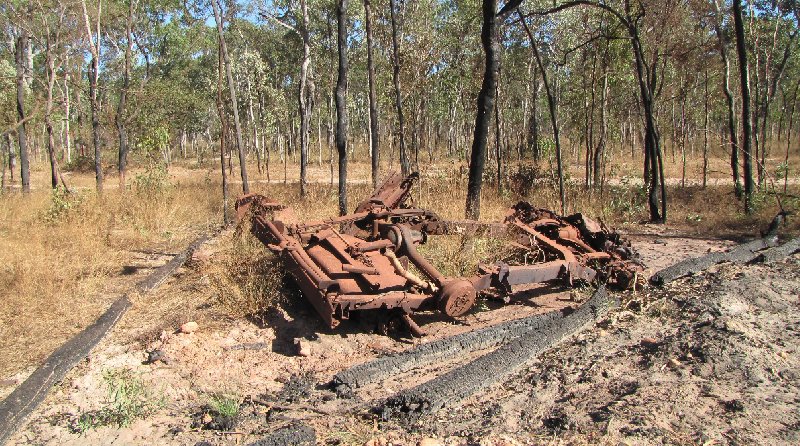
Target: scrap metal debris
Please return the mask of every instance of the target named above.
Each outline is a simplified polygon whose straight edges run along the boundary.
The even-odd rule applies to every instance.
[[[433,211],[407,206],[417,174],[404,177],[394,172],[370,197],[359,204],[353,214],[317,221],[285,225],[274,213],[286,207],[260,195],[250,194],[237,201],[237,214],[240,219],[250,215],[253,234],[272,251],[278,254],[308,300],[331,328],[350,318],[352,311],[387,310],[416,336],[424,334],[410,316],[416,311],[435,309],[450,317],[460,317],[472,308],[479,293],[491,291],[498,294],[509,294],[515,286],[555,281],[571,286],[576,283],[600,282],[621,288],[631,287],[642,268],[628,242],[602,224],[579,214],[562,216],[522,201],[510,208],[502,222],[488,223],[470,220],[458,221],[442,220]],[[447,277],[416,249],[432,236],[478,232],[493,237],[503,237],[514,252],[513,260],[477,265],[475,274],[468,277]]]

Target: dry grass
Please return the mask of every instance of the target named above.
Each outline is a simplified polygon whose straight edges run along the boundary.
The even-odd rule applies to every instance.
[[[263,317],[268,310],[284,302],[288,293],[283,282],[285,273],[282,265],[275,255],[265,249],[261,243],[247,232],[234,235],[231,243],[216,255],[204,272],[207,276],[218,304],[234,317],[247,317],[263,322]]]
[[[129,173],[130,190],[119,192],[113,175],[106,180],[106,193],[100,198],[93,192],[93,176],[89,173],[71,173],[68,181],[78,191],[70,196],[52,194],[47,187],[47,173],[43,162],[35,165],[33,193],[27,198],[15,192],[0,196],[0,300],[0,377],[8,377],[41,360],[66,339],[93,321],[119,293],[130,290],[132,279],[121,274],[122,267],[136,259],[136,251],[177,251],[203,230],[221,224],[220,188],[217,169],[194,168],[189,161],[171,168],[167,176],[156,170],[140,170]],[[708,188],[669,186],[669,227],[707,236],[756,235],[778,210],[773,196],[758,195],[758,212],[746,217],[725,180],[728,176],[726,160],[720,156],[712,158],[712,180]],[[580,184],[582,166],[572,158],[568,169],[574,180],[567,187],[567,210],[601,218],[606,224],[631,228],[647,218],[644,190],[635,184],[642,162],[635,158],[613,163],[615,183],[602,193],[587,191]],[[237,315],[258,314],[271,300],[275,284],[254,280],[253,276],[273,276],[274,268],[262,248],[245,237],[223,252],[211,281],[218,280],[220,289],[235,283],[237,290],[217,293],[220,300]],[[250,165],[251,189],[293,207],[293,221],[324,218],[338,213],[337,186],[331,187],[329,164],[311,164],[309,194],[301,200],[296,182],[298,169],[295,163],[289,163],[287,183],[283,183],[283,166],[273,160],[269,182]],[[413,194],[414,205],[436,211],[442,218],[463,219],[467,173],[463,160],[421,163],[422,179]],[[529,188],[499,191],[491,181],[493,165],[488,163],[481,208],[481,221],[501,220],[508,206],[521,199],[542,207],[559,210],[558,192],[546,162]],[[457,236],[432,240],[426,251],[446,275],[472,274],[476,262],[501,255],[494,241],[483,239],[465,240]],[[371,191],[368,162],[350,162],[349,209],[353,207]],[[697,156],[689,160],[691,176],[696,179],[700,169]],[[674,178],[680,165],[667,160],[668,177]],[[797,198],[784,198],[784,207],[797,210]],[[800,187],[790,184],[790,195],[800,195]],[[790,231],[798,231],[797,218],[790,220]],[[507,168],[511,176],[518,168],[515,162]],[[240,186],[234,182],[230,191],[238,195]],[[391,166],[384,162],[381,171],[387,173]]]
[[[218,188],[213,182],[206,183],[201,177],[200,181],[164,181],[144,187],[141,183],[122,194],[117,190],[110,190],[98,197],[93,191],[77,190],[71,194],[54,193],[46,189],[35,189],[28,197],[13,193],[0,196],[0,236],[3,248],[0,252],[0,329],[0,376],[8,376],[38,362],[68,338],[92,322],[108,305],[116,293],[127,292],[132,284],[121,275],[123,266],[132,261],[136,250],[169,252],[184,245],[200,231],[219,223],[219,204],[210,191]]]

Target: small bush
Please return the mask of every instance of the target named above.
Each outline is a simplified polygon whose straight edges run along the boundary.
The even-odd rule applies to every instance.
[[[105,408],[98,410],[84,412],[72,422],[71,430],[76,433],[82,433],[95,428],[112,425],[120,428],[129,426],[135,421],[149,416],[164,405],[164,398],[158,398],[145,386],[144,382],[128,368],[103,371],[103,376],[105,383],[108,388],[108,401]]]
[[[171,186],[166,168],[162,165],[151,164],[143,173],[136,175],[133,183],[136,194],[145,198],[155,198],[165,193]]]
[[[67,172],[82,173],[90,173],[95,171],[95,161],[93,157],[87,155],[79,156],[74,157],[71,161],[63,166],[63,170]]]
[[[55,223],[65,218],[75,209],[80,206],[83,200],[83,196],[77,193],[68,191],[64,188],[60,186],[52,190],[51,194],[49,207],[45,212],[43,218],[47,223]]]

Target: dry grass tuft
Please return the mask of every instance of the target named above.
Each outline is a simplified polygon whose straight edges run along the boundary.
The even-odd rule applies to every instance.
[[[242,233],[234,236],[231,244],[216,255],[214,260],[205,270],[217,301],[231,316],[252,318],[262,322],[267,311],[285,302],[287,294],[284,284],[285,272],[279,259],[249,233]]]

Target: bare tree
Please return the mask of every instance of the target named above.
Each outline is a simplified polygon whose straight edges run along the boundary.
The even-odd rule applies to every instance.
[[[308,86],[310,58],[310,47],[309,18],[307,4],[307,0],[300,0],[302,17],[302,24],[301,35],[303,43],[303,57],[301,67],[300,82],[298,99],[299,105],[299,111],[301,119],[300,132],[300,153],[301,157],[300,166],[300,184],[301,196],[306,196],[307,178],[308,151],[309,141],[309,131],[311,115],[311,97]]]

